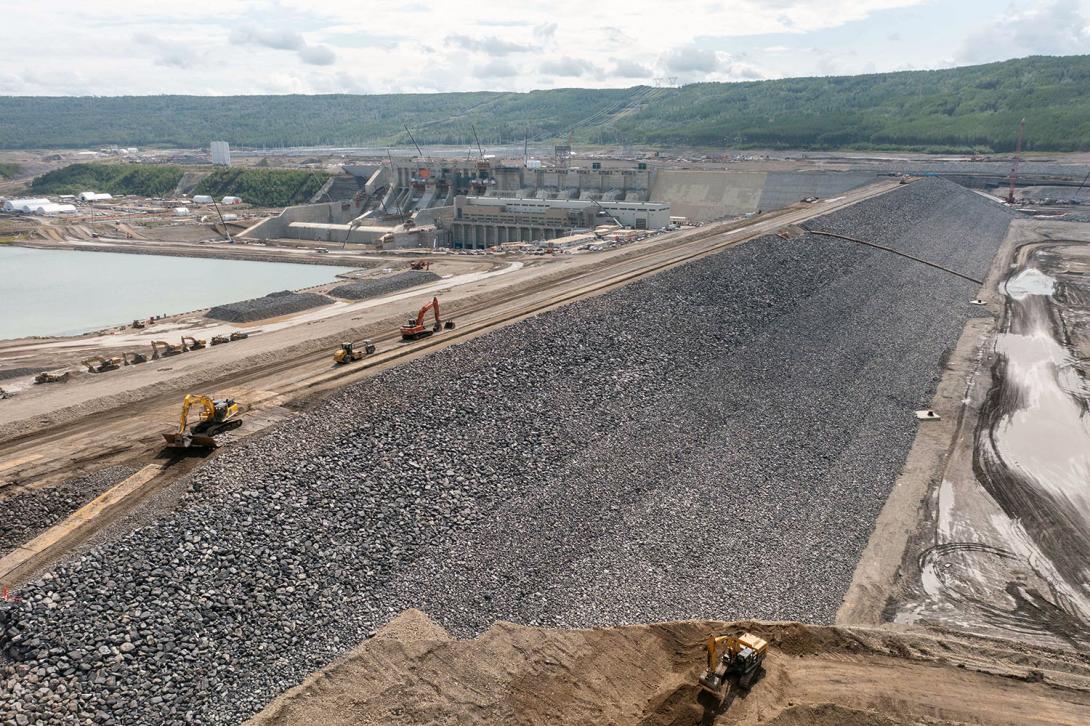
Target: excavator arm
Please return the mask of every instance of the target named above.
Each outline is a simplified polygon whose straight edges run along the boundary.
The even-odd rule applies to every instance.
[[[204,413],[204,420],[209,420],[215,416],[215,409],[213,401],[209,397],[202,395],[187,394],[184,399],[180,419],[179,435],[185,435],[188,422],[188,417],[191,406],[195,403],[200,404]]]

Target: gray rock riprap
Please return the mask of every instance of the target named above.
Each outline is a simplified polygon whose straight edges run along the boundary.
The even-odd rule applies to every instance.
[[[0,642],[13,661],[0,675],[0,721],[25,712],[31,722],[236,723],[408,606],[418,606],[459,634],[475,633],[499,618],[534,624],[587,626],[693,617],[832,620],[875,520],[915,436],[914,410],[929,403],[945,352],[956,342],[978,290],[969,282],[902,258],[840,240],[806,235],[789,241],[768,236],[425,357],[337,393],[315,410],[227,451],[200,469],[177,512],[59,568],[20,593],[26,600]],[[1011,214],[953,183],[930,178],[812,222],[811,226],[880,242],[982,278],[1004,236]]]
[[[440,276],[429,271],[421,271],[411,270],[386,277],[358,281],[337,286],[329,291],[330,295],[337,297],[354,300],[368,299],[389,294],[427,283],[439,280]]]
[[[256,321],[289,314],[332,303],[333,299],[317,293],[298,293],[290,291],[280,291],[258,298],[216,306],[210,309],[204,316],[213,319],[236,323]]]
[[[56,524],[110,487],[115,485],[135,472],[133,467],[116,466],[105,469],[43,488],[18,492],[0,500],[0,557],[20,546],[50,527]]]

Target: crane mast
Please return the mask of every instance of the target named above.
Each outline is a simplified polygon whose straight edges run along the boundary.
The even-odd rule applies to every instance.
[[[1006,202],[1013,205],[1015,202],[1015,187],[1017,178],[1017,174],[1023,142],[1025,118],[1020,121],[1019,130],[1015,153],[1009,177],[1009,189]]]

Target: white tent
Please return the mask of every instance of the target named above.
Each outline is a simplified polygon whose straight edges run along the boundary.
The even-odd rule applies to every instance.
[[[16,211],[25,212],[29,212],[36,207],[50,203],[48,199],[42,198],[24,198],[22,199],[16,199],[6,200],[3,205],[3,211],[11,212]]]
[[[194,204],[213,204],[213,198],[209,195],[194,195],[192,199]]]
[[[77,208],[71,204],[60,204],[47,202],[46,204],[36,206],[33,210],[33,214],[51,216],[63,214],[73,214],[77,212]]]

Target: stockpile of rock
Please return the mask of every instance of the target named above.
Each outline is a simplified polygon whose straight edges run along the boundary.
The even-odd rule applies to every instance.
[[[329,294],[336,297],[354,300],[368,299],[378,297],[439,280],[441,276],[428,271],[421,271],[411,270],[381,278],[364,280],[343,284],[331,289]]]
[[[298,293],[290,291],[273,292],[263,297],[221,305],[212,308],[206,313],[206,317],[227,322],[239,323],[252,322],[294,313],[332,303],[331,298],[315,293]]]

